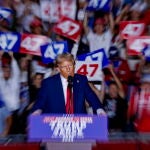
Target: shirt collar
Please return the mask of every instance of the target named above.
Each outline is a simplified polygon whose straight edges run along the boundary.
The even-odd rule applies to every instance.
[[[65,78],[61,75],[60,76],[62,83],[67,83],[67,79]]]

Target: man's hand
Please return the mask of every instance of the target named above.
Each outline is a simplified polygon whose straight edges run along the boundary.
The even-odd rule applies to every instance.
[[[43,110],[39,109],[35,111],[31,114],[34,115],[39,115],[43,112],[41,111]]]
[[[106,113],[102,108],[98,108],[100,109],[97,109],[97,115],[106,115]]]
[[[8,53],[12,60],[14,58],[13,53],[12,51],[8,51]]]

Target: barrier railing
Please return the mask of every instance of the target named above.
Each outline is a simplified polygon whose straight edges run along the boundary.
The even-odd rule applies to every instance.
[[[108,136],[109,140],[107,141],[95,141],[91,147],[91,150],[100,150],[98,149],[105,150],[121,150],[149,150],[150,148],[150,133],[134,133],[112,132],[111,134],[110,132]],[[10,135],[4,138],[0,138],[0,150],[22,150],[44,150],[46,149],[44,144],[40,142],[35,143],[31,143],[27,141],[27,135],[18,134],[16,135]],[[76,143],[64,143],[64,145],[70,145],[70,146],[74,145],[78,146],[77,145]],[[80,150],[80,147],[77,149]]]

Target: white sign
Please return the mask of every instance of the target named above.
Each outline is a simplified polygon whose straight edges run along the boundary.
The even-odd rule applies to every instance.
[[[76,61],[76,65],[75,70],[76,73],[81,74],[87,76],[88,80],[91,81],[102,81],[102,75],[101,64],[100,66],[98,61],[89,61],[91,62],[83,61]]]

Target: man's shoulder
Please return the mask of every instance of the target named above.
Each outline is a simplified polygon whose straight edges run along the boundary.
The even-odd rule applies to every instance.
[[[60,75],[58,74],[51,76],[44,79],[43,82],[47,83],[48,82],[52,82],[59,79]]]
[[[75,78],[83,80],[86,80],[88,78],[84,75],[78,74],[75,74]]]

